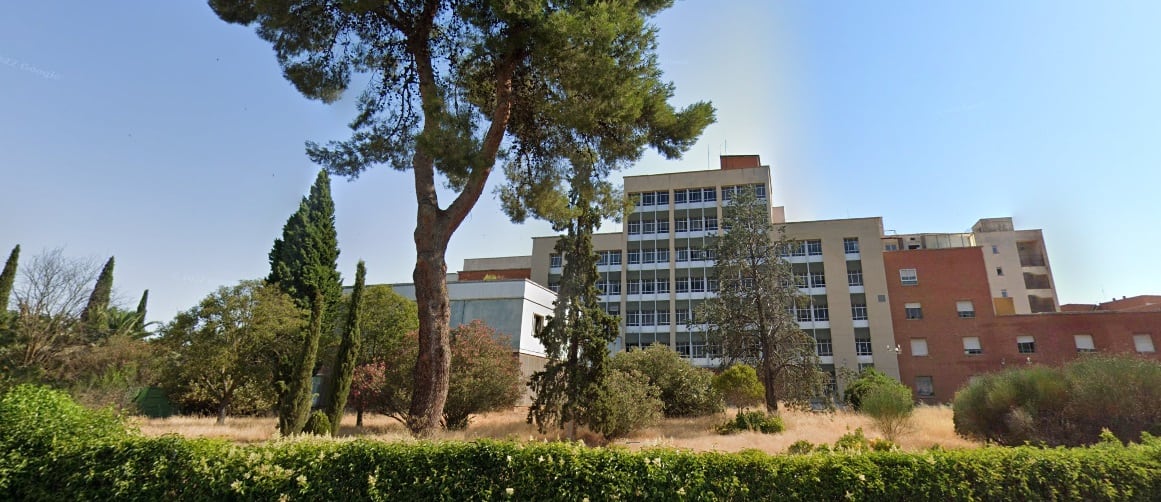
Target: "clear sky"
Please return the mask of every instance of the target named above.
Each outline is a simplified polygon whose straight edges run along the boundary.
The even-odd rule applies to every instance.
[[[963,232],[981,217],[1012,216],[1019,228],[1043,228],[1061,302],[1093,302],[1161,291],[1161,273],[1152,267],[1161,248],[1157,192],[1161,184],[1161,2],[986,1],[982,2],[864,2],[683,0],[655,20],[661,32],[660,60],[681,104],[708,98],[716,105],[719,119],[682,161],[665,162],[652,155],[625,175],[708,168],[719,153],[758,154],[774,168],[774,198],[792,220],[883,216],[885,228],[899,232]],[[116,290],[131,303],[146,288],[151,290],[150,320],[166,321],[218,286],[266,275],[268,250],[317,172],[303,152],[303,141],[345,138],[353,107],[349,99],[331,107],[304,99],[282,77],[270,47],[247,28],[222,23],[203,2],[9,2],[0,11],[0,253],[20,243],[26,260],[45,249],[63,247],[71,257],[117,257]],[[410,175],[381,166],[353,182],[334,180],[342,273],[351,279],[357,259],[366,259],[370,282],[409,282],[413,261],[414,202]],[[449,270],[459,270],[464,258],[529,254],[532,236],[551,234],[546,224],[509,224],[489,191],[453,239],[448,255]]]

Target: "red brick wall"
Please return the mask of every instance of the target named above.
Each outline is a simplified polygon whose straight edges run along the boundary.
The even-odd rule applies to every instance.
[[[760,156],[756,155],[724,155],[720,157],[720,168],[724,170],[733,169],[755,168],[760,167]]]
[[[1024,315],[995,316],[992,310],[981,248],[956,248],[884,252],[894,332],[901,349],[899,359],[901,380],[914,389],[917,376],[932,376],[934,396],[922,400],[930,402],[947,402],[953,399],[954,393],[974,375],[1001,370],[1013,365],[1036,364],[1058,365],[1084,354],[1077,352],[1074,335],[1085,334],[1092,336],[1096,351],[1104,353],[1135,353],[1133,334],[1151,334],[1156,348],[1161,349],[1161,312],[1067,312]],[[974,319],[959,319],[955,301],[973,300],[976,314]],[[980,340],[982,354],[966,355],[961,341],[963,336],[977,336]],[[901,286],[898,269],[916,268],[919,285]],[[910,342],[911,338],[927,338],[928,356],[912,356]],[[923,320],[906,320],[904,304],[914,302],[922,304]],[[1017,342],[1018,336],[1034,336],[1035,352],[1028,354],[1018,353]],[[1161,361],[1157,352],[1143,355]]]
[[[495,270],[460,271],[457,273],[459,281],[482,281],[485,277],[490,275],[497,279],[531,279],[531,269],[494,269]]]

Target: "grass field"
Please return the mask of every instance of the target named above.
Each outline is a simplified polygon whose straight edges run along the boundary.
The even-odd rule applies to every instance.
[[[881,437],[866,417],[843,411],[827,414],[783,410],[781,414],[788,429],[780,434],[743,433],[725,436],[714,432],[713,427],[727,420],[733,414],[683,419],[669,419],[614,443],[634,448],[664,446],[697,451],[738,451],[746,449],[757,449],[772,453],[783,453],[791,443],[804,439],[816,444],[832,443],[845,433],[861,427],[868,438]],[[214,417],[172,417],[165,419],[137,419],[136,424],[146,436],[173,433],[188,437],[211,437],[246,443],[266,441],[276,437],[276,418],[231,418],[222,426],[215,425]],[[944,406],[920,406],[915,411],[912,429],[899,438],[898,443],[904,450],[922,450],[937,444],[945,448],[971,448],[980,444],[959,437],[954,433],[951,408]],[[466,440],[484,438],[535,441],[557,439],[557,434],[542,435],[525,422],[526,408],[517,408],[509,412],[496,413],[475,417],[467,430],[454,432],[440,431],[435,439]],[[411,437],[399,422],[381,415],[365,415],[363,429],[355,428],[355,415],[346,415],[343,420],[339,436],[357,436],[388,441],[410,441]],[[598,442],[594,436],[585,434],[586,443]]]

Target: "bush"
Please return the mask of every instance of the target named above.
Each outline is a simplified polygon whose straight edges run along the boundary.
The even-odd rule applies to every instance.
[[[608,440],[624,437],[639,429],[653,424],[661,417],[663,404],[659,396],[661,391],[649,382],[648,378],[639,373],[613,370],[608,375],[598,397],[587,412],[589,426],[593,431],[601,434]]]
[[[809,454],[813,451],[814,445],[810,441],[804,440],[797,440],[788,447],[787,452],[788,454],[795,455]]]
[[[911,389],[900,383],[892,380],[871,387],[861,398],[860,412],[870,417],[877,428],[889,441],[895,441],[898,436],[910,428],[912,414],[914,406]]]
[[[1131,441],[1143,432],[1157,432],[1161,422],[1161,363],[1125,356],[1089,356],[1059,368],[1039,367],[1019,368],[975,378],[957,393],[953,405],[955,429],[960,435],[1005,445],[1018,445],[1026,442],[1072,446],[1099,442],[1102,428],[1107,428],[1118,438]]]
[[[785,430],[785,426],[781,418],[776,415],[769,415],[763,411],[739,411],[733,420],[719,426],[717,430],[721,434],[731,434],[743,431],[753,431],[765,434],[772,434],[779,433]]]
[[[329,418],[323,410],[315,410],[309,417],[304,429],[304,433],[319,436],[329,436],[331,431],[331,426]]]
[[[31,384],[22,384],[12,388],[0,397],[0,444],[0,451],[30,456],[45,455],[57,445],[91,441],[99,439],[125,437],[130,433],[123,421],[110,410],[90,410],[78,404],[65,392]]]
[[[834,452],[860,453],[871,450],[871,446],[870,442],[865,436],[862,428],[856,428],[853,432],[849,432],[841,436],[834,444]]]
[[[843,394],[844,401],[855,411],[859,411],[865,394],[878,385],[896,383],[900,382],[871,367],[864,368],[853,381],[848,384]]]
[[[642,350],[634,350],[618,353],[612,359],[612,368],[621,371],[635,371],[645,376],[651,384],[660,389],[660,398],[664,404],[665,417],[705,416],[723,411],[722,397],[712,386],[713,373],[706,369],[696,367],[667,346],[655,344]]]
[[[757,372],[752,366],[744,364],[735,364],[713,377],[712,384],[714,389],[722,396],[727,405],[743,409],[752,406],[760,406],[764,404],[765,398],[765,390],[758,378]]]
[[[460,442],[408,442],[304,440],[245,445],[202,439],[189,440],[176,436],[146,438],[127,434],[97,414],[96,423],[77,417],[90,414],[61,394],[48,394],[42,389],[0,399],[0,440],[19,448],[0,453],[6,461],[22,446],[43,438],[40,421],[52,422],[59,440],[44,443],[44,454],[21,457],[21,462],[0,461],[0,500],[488,500],[514,498],[528,500],[610,499],[615,500],[743,500],[774,497],[785,500],[1152,500],[1161,489],[1161,441],[1143,433],[1140,445],[1075,449],[989,448],[912,453],[872,451],[857,455],[770,456],[754,450],[735,454],[593,448],[564,443],[539,444],[488,441]],[[858,430],[847,443],[863,444]],[[19,421],[30,421],[34,426],[22,427]],[[641,380],[623,383],[641,386]]]

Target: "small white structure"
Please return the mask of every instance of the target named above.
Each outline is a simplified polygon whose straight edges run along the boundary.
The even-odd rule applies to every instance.
[[[553,305],[557,295],[546,287],[527,279],[488,280],[484,281],[453,281],[451,276],[447,285],[450,302],[450,327],[455,327],[479,320],[510,339],[513,351],[518,355],[523,376],[526,382],[532,373],[544,368],[546,355],[542,344],[532,335],[538,330],[543,328],[547,318],[553,314]],[[414,301],[416,297],[414,283],[390,284],[395,292]],[[526,391],[522,404],[528,404],[530,397]]]

